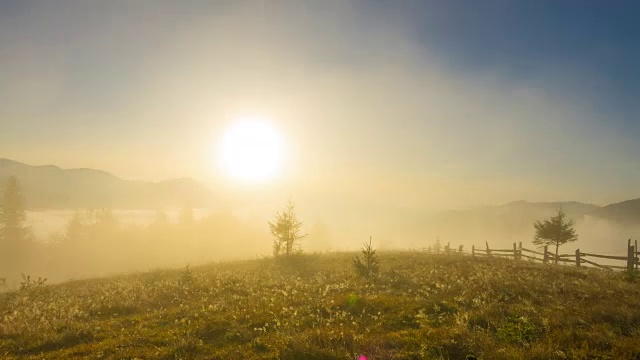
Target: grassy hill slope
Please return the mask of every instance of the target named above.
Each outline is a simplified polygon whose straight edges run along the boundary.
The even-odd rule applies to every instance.
[[[382,274],[374,283],[356,279],[350,267],[351,254],[309,255],[279,264],[270,259],[203,266],[192,270],[160,271],[103,279],[78,281],[0,295],[0,355],[4,358],[42,358],[195,359],[357,359],[361,354],[370,359],[462,359],[470,353],[484,359],[633,359],[640,354],[640,283],[626,283],[620,273],[533,264],[523,261],[423,255],[419,253],[381,253]]]

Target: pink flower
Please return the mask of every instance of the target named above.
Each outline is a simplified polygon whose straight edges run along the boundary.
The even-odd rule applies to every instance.
[[[367,357],[363,355],[361,355],[358,360],[367,360]]]

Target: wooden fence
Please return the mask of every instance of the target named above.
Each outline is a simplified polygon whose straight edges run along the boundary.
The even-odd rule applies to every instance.
[[[524,259],[532,261],[539,261],[543,263],[550,263],[579,266],[586,264],[599,268],[610,270],[620,269],[630,271],[637,270],[640,263],[639,257],[640,253],[637,240],[632,244],[629,238],[627,246],[627,254],[624,256],[616,256],[582,252],[577,248],[573,254],[560,254],[556,256],[553,252],[549,252],[546,245],[542,251],[538,251],[522,247],[522,242],[517,244],[513,242],[513,248],[509,249],[491,249],[487,241],[484,248],[477,248],[473,245],[470,252],[465,252],[462,245],[456,249],[452,249],[449,243],[441,248],[431,246],[422,250],[430,253],[450,255],[457,254],[469,255],[473,257],[502,257],[520,260]],[[603,259],[614,260],[624,262],[624,265],[612,265],[597,263],[592,259]]]

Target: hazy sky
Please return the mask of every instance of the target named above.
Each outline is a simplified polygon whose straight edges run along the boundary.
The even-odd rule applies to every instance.
[[[517,200],[578,200],[604,203],[640,196],[640,122],[637,117],[640,109],[640,28],[637,24],[640,3],[633,1],[404,1],[123,1],[0,0],[0,156],[29,163],[104,169],[125,178],[154,180],[188,176],[207,181],[216,177],[213,150],[223,128],[245,114],[268,116],[284,134],[290,154],[281,183],[320,196],[385,197],[405,206],[461,207]]]

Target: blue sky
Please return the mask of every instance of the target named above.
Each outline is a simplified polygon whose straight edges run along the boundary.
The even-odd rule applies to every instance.
[[[305,192],[342,194],[334,184],[342,184],[345,194],[364,177],[375,179],[360,187],[362,198],[383,192],[403,203],[428,202],[441,206],[467,206],[520,199],[539,200],[579,200],[603,203],[639,196],[640,170],[636,156],[640,151],[639,97],[640,93],[640,28],[634,23],[640,12],[640,4],[632,1],[278,1],[135,1],[88,2],[78,1],[1,1],[0,11],[0,155],[35,164],[51,163],[66,167],[97,167],[128,178],[145,179],[190,176],[205,180],[216,176],[211,170],[211,149],[221,130],[239,114],[256,113],[271,116],[290,141],[291,157],[285,178]]]
[[[640,3],[633,1],[606,2],[602,1],[482,1],[474,2],[453,0],[443,7],[419,5],[410,10],[413,15],[408,15],[419,37],[427,44],[434,45],[454,63],[467,71],[474,71],[501,66],[506,76],[535,80],[539,77],[547,78],[549,74],[566,72],[579,78],[574,80],[580,85],[592,88],[604,110],[620,111],[623,116],[615,120],[626,121],[632,126],[638,106],[640,71],[637,65],[640,61],[640,29],[637,25],[637,17],[640,12]]]

